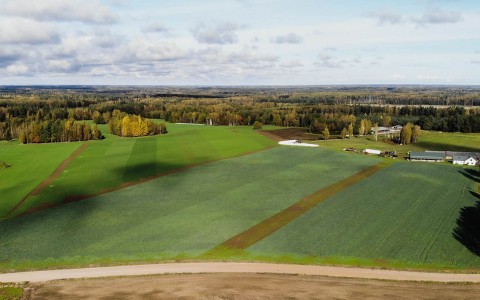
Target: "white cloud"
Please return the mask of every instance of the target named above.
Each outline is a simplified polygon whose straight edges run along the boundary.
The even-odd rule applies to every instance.
[[[73,0],[37,0],[33,1],[27,0],[5,0],[0,7],[0,11],[5,15],[15,16],[27,18],[39,21],[46,21],[81,22],[103,24],[107,24],[114,23],[117,18],[111,11],[109,7],[96,0],[89,1]]]
[[[276,36],[276,37],[271,40],[271,42],[279,44],[299,44],[303,42],[303,37],[295,33],[292,32],[285,35]]]
[[[427,11],[420,17],[415,17],[410,20],[419,26],[433,25],[440,24],[457,23],[463,21],[464,19],[461,13],[453,11],[445,11],[438,8],[434,8]]]
[[[279,64],[279,67],[291,69],[289,68],[296,68],[303,67],[304,65],[303,63],[298,60],[293,60],[285,62]]]
[[[387,11],[383,11],[379,12],[371,12],[366,15],[368,16],[377,19],[377,24],[381,26],[388,24],[393,25],[403,23],[403,16],[400,14],[395,12]]]
[[[165,33],[169,32],[169,30],[167,26],[162,23],[156,22],[155,23],[151,23],[147,25],[142,28],[142,31],[148,33],[148,32],[161,33]]]
[[[0,43],[29,44],[41,44],[58,42],[59,34],[52,24],[44,23],[21,18],[7,18],[0,21]]]
[[[241,26],[229,22],[225,22],[227,23],[222,23],[213,25],[213,24],[208,25],[204,24],[200,24],[195,28],[191,30],[192,34],[198,42],[208,44],[233,44],[238,42],[238,37],[235,31],[241,28]]]

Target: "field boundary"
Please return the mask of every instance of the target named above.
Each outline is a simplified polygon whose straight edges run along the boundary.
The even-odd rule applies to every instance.
[[[4,219],[9,218],[20,206],[24,204],[27,199],[32,196],[37,196],[55,180],[59,177],[69,164],[74,160],[88,147],[90,143],[86,142],[79,147],[68,157],[45,179],[41,182],[31,191],[25,196],[6,214]]]
[[[153,264],[90,268],[68,269],[37,271],[10,273],[0,274],[0,281],[5,283],[42,282],[57,280],[88,278],[155,275],[164,274],[189,274],[212,273],[287,274],[349,278],[373,279],[380,280],[433,282],[454,283],[480,283],[480,274],[442,273],[432,273],[426,272],[357,268],[326,266],[283,264],[259,263],[219,262],[191,262],[189,263],[175,263]]]
[[[222,252],[228,249],[245,249],[249,247],[272,234],[314,207],[321,202],[344,189],[357,183],[392,164],[387,162],[382,162],[367,168],[355,174],[344,179],[319,190],[305,197],[294,204],[235,236],[229,239],[206,253],[206,255],[213,255],[218,251]]]

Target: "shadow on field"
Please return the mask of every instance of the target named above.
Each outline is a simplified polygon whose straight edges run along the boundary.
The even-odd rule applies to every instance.
[[[415,145],[422,147],[429,150],[446,151],[450,151],[471,152],[479,152],[479,148],[469,147],[468,146],[454,145],[443,143],[434,142],[422,141],[418,141]]]
[[[127,185],[136,184],[153,179],[182,170],[188,168],[188,166],[180,164],[160,163],[142,163],[138,164],[132,165],[112,170],[114,172],[118,174],[123,180],[123,185]]]
[[[477,201],[475,206],[469,207],[465,207],[461,209],[459,218],[457,220],[457,227],[454,229],[453,236],[468,249],[473,253],[478,256],[480,256],[480,201]],[[480,194],[474,192],[470,192],[473,194],[480,199]]]
[[[457,221],[457,227],[454,229],[453,236],[468,249],[477,256],[480,256],[480,192],[479,193],[472,190],[468,192],[473,196],[474,199],[478,199],[479,201],[476,201],[474,206],[463,207],[460,211],[460,215]],[[473,169],[461,169],[459,172],[469,179],[474,181],[480,184],[480,172]]]
[[[479,171],[472,169],[463,169],[459,171],[460,173],[471,180],[476,181],[474,182],[480,183],[480,171]]]

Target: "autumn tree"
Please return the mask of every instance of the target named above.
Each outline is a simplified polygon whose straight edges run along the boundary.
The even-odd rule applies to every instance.
[[[259,121],[255,121],[253,125],[253,129],[255,130],[259,130],[262,129],[262,125]]]
[[[323,135],[325,140],[328,140],[330,136],[330,133],[328,127],[325,127],[325,128],[322,132]]]
[[[352,138],[354,130],[353,125],[353,123],[350,123],[348,127],[348,134],[350,139]]]
[[[411,123],[407,123],[402,129],[400,133],[400,142],[404,145],[406,145],[410,144],[412,140],[413,126]]]
[[[414,143],[418,140],[417,139],[421,132],[421,127],[418,125],[414,125],[412,131],[412,133],[411,142]]]
[[[365,133],[365,121],[363,118],[360,122],[360,124],[358,128],[358,134],[359,136],[363,136]]]

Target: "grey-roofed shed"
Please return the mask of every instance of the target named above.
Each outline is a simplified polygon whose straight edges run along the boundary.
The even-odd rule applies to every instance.
[[[427,161],[444,161],[445,159],[445,153],[443,152],[410,152],[409,157],[410,160]]]

